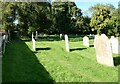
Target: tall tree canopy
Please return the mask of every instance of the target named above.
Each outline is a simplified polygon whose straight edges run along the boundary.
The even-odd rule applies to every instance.
[[[73,2],[53,2],[52,5],[52,13],[54,17],[53,22],[59,33],[69,33],[75,31],[75,27],[77,19],[78,17],[79,19],[82,15],[81,10],[78,8],[77,7],[75,3]]]
[[[46,32],[44,31],[51,26],[51,9],[50,5],[51,7],[50,3],[46,2],[41,3],[43,2],[38,3],[40,2],[22,2],[14,3],[10,2],[6,2],[2,4],[2,14],[3,26],[5,29],[6,30],[10,29],[12,31],[17,30],[25,34],[30,34],[30,33],[35,31],[38,30],[40,32],[44,32],[42,31]],[[18,22],[18,26],[16,29],[14,22],[16,20],[20,21]]]
[[[29,33],[33,32],[37,30],[40,32],[43,32],[44,31],[51,26],[51,15],[50,17],[51,12],[50,7],[50,3],[44,2],[45,3],[40,2],[42,3],[34,2],[35,3],[31,2],[33,3],[20,3],[19,6],[18,12],[19,16],[18,18],[20,22],[19,23],[19,27],[22,32],[25,31],[27,31]]]
[[[2,25],[4,29],[5,27],[5,30],[10,29],[10,30],[14,30],[15,26],[13,22],[14,22],[16,15],[16,5],[17,4],[13,3],[5,2],[7,3],[2,3]]]
[[[98,35],[99,34],[104,33],[109,36],[109,35],[113,35],[117,36],[118,34],[117,28],[118,28],[117,18],[115,14],[116,14],[116,10],[115,10],[114,6],[110,5],[111,4],[106,5],[102,4],[98,4],[90,8],[91,11],[93,11],[92,18],[90,24],[90,25],[93,29],[91,30],[95,31],[93,30],[97,30]]]

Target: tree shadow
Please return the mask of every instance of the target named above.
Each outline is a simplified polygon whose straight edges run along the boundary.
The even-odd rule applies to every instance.
[[[50,50],[52,48],[47,47],[45,48],[36,48],[36,51],[41,50]]]
[[[90,47],[94,47],[94,45],[90,45]]]
[[[83,50],[88,48],[76,48],[74,49],[70,49],[70,52],[78,50]]]
[[[31,51],[27,45],[26,46],[25,42],[19,39],[14,39],[10,42],[12,42],[12,44],[8,44],[6,47],[6,51],[4,55],[3,54],[2,71],[2,81],[3,83],[10,82],[16,82],[25,83],[23,82],[29,83],[33,82],[34,83],[43,83],[54,84],[54,80],[53,79],[50,75],[49,73],[45,68],[40,62],[36,56],[33,51]]]
[[[120,57],[113,57],[114,63],[115,67],[116,66],[120,65]]]

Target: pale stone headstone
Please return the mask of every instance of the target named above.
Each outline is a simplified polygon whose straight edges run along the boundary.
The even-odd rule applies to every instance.
[[[89,47],[89,38],[86,36],[84,36],[83,39],[83,45],[87,47]]]
[[[34,37],[32,43],[33,41],[33,50],[36,51],[36,43]]]
[[[62,34],[60,34],[60,39],[62,39]]]
[[[38,39],[38,32],[36,31],[35,39]]]
[[[103,35],[97,37],[96,40],[96,52],[97,62],[104,65],[110,66],[114,66],[112,54],[110,43],[110,42],[108,38],[105,34],[101,34]]]
[[[32,33],[32,42],[34,38],[33,32]]]
[[[65,34],[65,39],[66,51],[69,52],[69,45],[68,36],[69,35]]]
[[[120,47],[120,44],[118,39],[113,36],[111,36],[110,40],[112,51],[112,53],[116,54],[120,54],[120,49],[119,51]]]

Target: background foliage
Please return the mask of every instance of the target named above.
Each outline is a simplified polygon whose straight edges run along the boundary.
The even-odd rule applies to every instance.
[[[120,4],[119,2],[119,7],[117,10],[113,5],[109,4],[97,4],[89,9],[92,13],[92,17],[87,16],[83,16],[81,9],[78,8],[74,2],[54,2],[51,4],[48,2],[39,3],[37,2],[26,2],[10,3],[5,2],[7,3],[0,3],[3,6],[0,8],[0,12],[2,12],[2,14],[0,20],[2,20],[2,25],[3,27],[6,31],[9,30],[12,32],[17,31],[22,35],[31,35],[31,31],[32,32],[38,31],[39,33],[52,34],[61,34],[59,33],[66,34],[64,33],[71,34],[94,34],[98,33],[99,34],[104,33],[109,36],[113,35],[115,36],[119,36],[120,28],[120,17],[118,17],[120,12]],[[17,25],[13,23],[17,20],[18,20],[18,24]]]

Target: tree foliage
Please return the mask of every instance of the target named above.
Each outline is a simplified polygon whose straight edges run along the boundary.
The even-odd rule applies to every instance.
[[[81,11],[82,10],[78,8],[74,2],[54,2],[51,4],[48,2],[25,2],[14,3],[10,2],[11,3],[5,2],[7,3],[2,3],[2,8],[1,6],[0,11],[2,11],[2,19],[0,17],[0,19],[3,23],[3,28],[6,30],[10,29],[12,31],[18,30],[20,33],[24,35],[31,34],[31,32],[33,32],[38,31],[39,33],[56,34],[61,33],[66,34],[64,33],[71,34],[86,34],[95,33],[97,30],[97,33],[104,33],[110,36],[111,35],[113,35],[118,36],[120,31],[120,18],[118,17],[120,14],[120,4],[118,9],[115,9],[114,6],[110,5],[111,4],[106,5],[102,4],[98,4],[90,8],[90,10],[93,13],[91,18],[87,16],[83,16]],[[18,20],[18,24],[16,28],[16,25],[14,23],[15,20]],[[91,30],[92,27],[92,32]]]
[[[82,15],[81,10],[78,8],[77,7],[75,3],[73,2],[53,2],[52,5],[52,12],[54,13],[52,13],[54,17],[53,21],[54,23],[55,28],[57,28],[59,34],[60,33],[71,33],[77,30],[75,28],[77,20],[77,19],[81,17]]]
[[[118,26],[116,12],[116,8],[115,10],[114,6],[110,5],[98,4],[94,6],[89,9],[93,11],[92,18],[90,23],[90,27],[91,26],[93,31],[96,30],[97,30],[98,35],[99,34],[104,33],[109,36],[112,35],[118,36],[118,31],[117,30]]]

